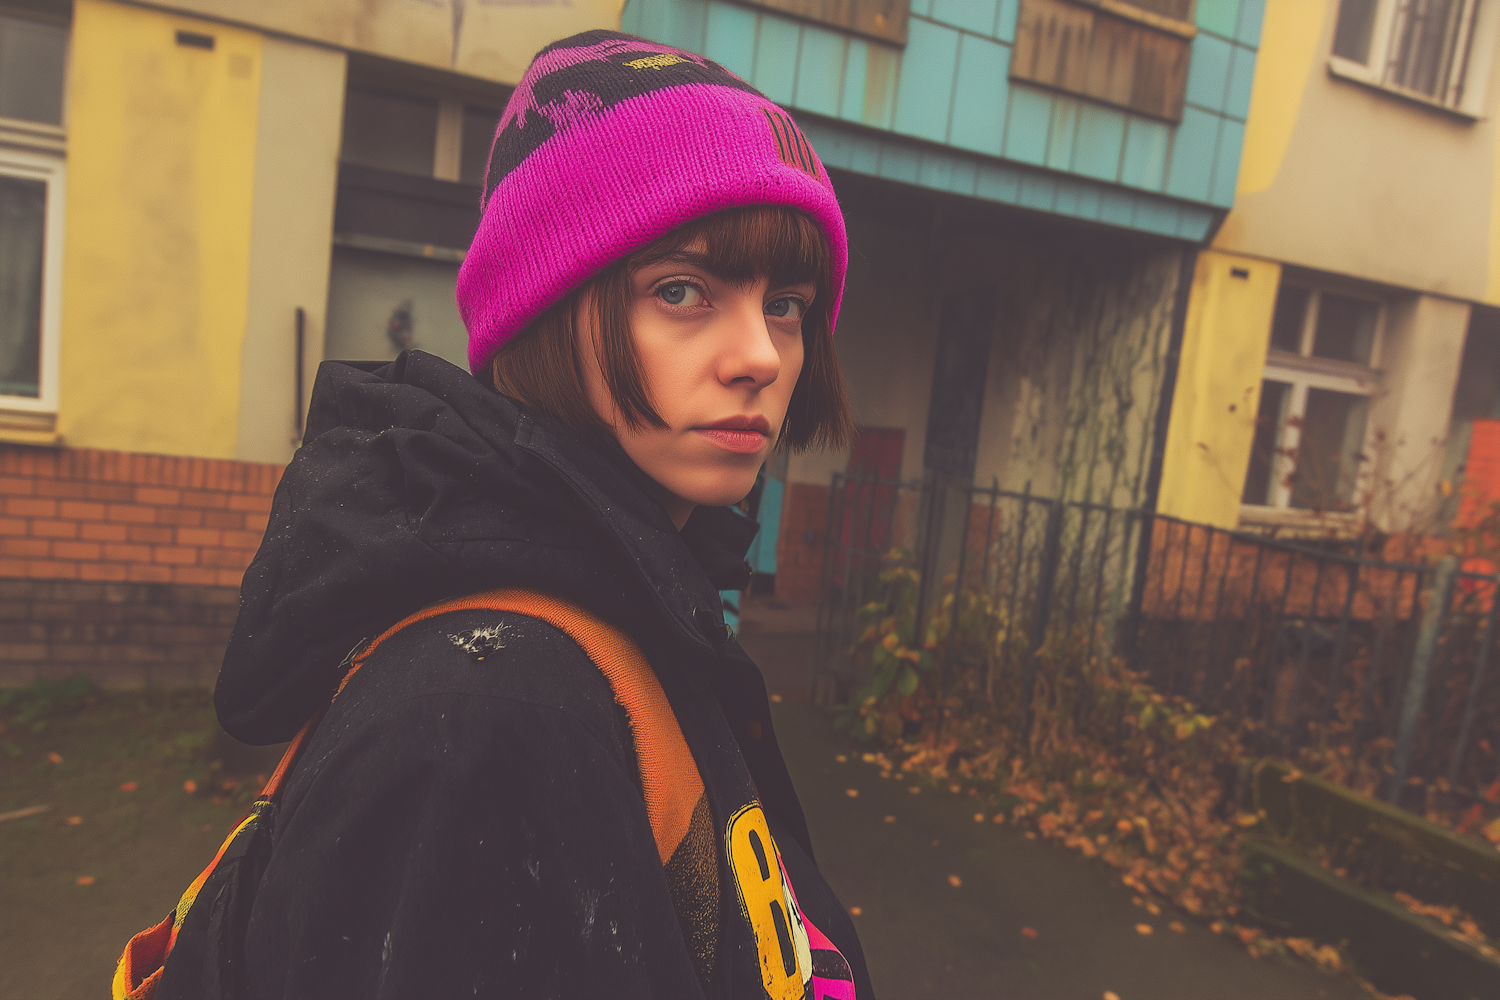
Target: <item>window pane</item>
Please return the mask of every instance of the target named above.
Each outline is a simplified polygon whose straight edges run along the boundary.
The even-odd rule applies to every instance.
[[[350,86],[346,100],[341,161],[403,173],[431,176],[434,170],[438,101],[417,96]]]
[[[1341,0],[1333,45],[1333,54],[1361,63],[1368,62],[1374,22],[1378,0]]]
[[[484,174],[496,126],[500,117],[500,112],[485,108],[466,106],[464,110],[461,155],[461,182],[481,186],[484,182]]]
[[[56,125],[62,125],[62,101],[65,57],[68,33],[65,27],[0,16],[0,116]]]
[[[1269,504],[1276,450],[1284,415],[1285,407],[1291,386],[1285,382],[1263,381],[1255,427],[1255,432],[1242,502],[1248,504],[1264,505]]]
[[[0,395],[12,395],[36,398],[39,394],[40,374],[41,302],[45,226],[46,186],[42,181],[0,176]]]
[[[1356,502],[1355,494],[1361,459],[1369,397],[1309,388],[1306,409],[1301,422],[1301,434],[1292,486],[1291,507],[1323,511],[1352,509]]]
[[[1288,352],[1300,354],[1303,329],[1310,294],[1308,290],[1291,286],[1283,285],[1279,289],[1274,311],[1270,347]]]
[[[1379,307],[1376,303],[1323,292],[1320,298],[1312,352],[1314,356],[1366,364],[1370,362]]]
[[[1392,48],[1388,71],[1388,82],[1440,99],[1445,97],[1446,86],[1459,50],[1458,42],[1461,31],[1462,0],[1408,0],[1397,23],[1397,33]]]

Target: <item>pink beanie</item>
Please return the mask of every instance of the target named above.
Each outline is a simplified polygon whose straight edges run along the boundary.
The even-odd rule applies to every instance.
[[[784,205],[804,211],[820,224],[831,250],[832,323],[836,319],[848,263],[844,220],[825,169],[789,115],[727,69],[700,56],[618,32],[591,31],[558,42],[538,53],[514,92],[498,124],[488,164],[482,218],[457,280],[458,304],[469,334],[470,371],[479,373],[505,343],[566,294],[615,261],[696,217],[728,208],[762,204]]]

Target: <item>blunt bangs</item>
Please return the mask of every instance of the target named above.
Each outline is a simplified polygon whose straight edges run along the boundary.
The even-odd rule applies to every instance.
[[[815,447],[842,447],[853,434],[844,381],[834,351],[830,328],[831,293],[830,250],[818,224],[806,213],[781,205],[761,205],[722,211],[690,221],[610,266],[561,300],[499,351],[489,369],[495,388],[533,409],[551,415],[575,433],[594,440],[610,436],[610,429],[589,403],[579,351],[584,349],[576,320],[580,304],[588,303],[594,311],[599,335],[596,349],[602,375],[621,416],[632,429],[667,426],[653,406],[630,331],[629,316],[634,271],[657,263],[691,246],[702,250],[705,268],[729,282],[747,284],[764,277],[774,287],[813,282],[817,290],[811,308],[803,319],[804,361],[777,445],[799,452]]]

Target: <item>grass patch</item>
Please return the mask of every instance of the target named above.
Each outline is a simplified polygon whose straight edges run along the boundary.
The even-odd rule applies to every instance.
[[[207,690],[99,691],[81,677],[69,681],[0,692],[0,815],[43,805],[46,811],[0,822],[0,940],[6,940],[7,962],[0,966],[0,995],[62,1000],[107,994],[116,958],[129,936],[161,919],[207,863],[257,790],[256,776],[273,768],[282,748],[244,748],[218,729]]]

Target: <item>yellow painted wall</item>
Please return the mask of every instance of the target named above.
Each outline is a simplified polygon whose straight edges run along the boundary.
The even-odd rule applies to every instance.
[[[1199,257],[1194,276],[1171,415],[1158,506],[1160,513],[1224,528],[1236,527],[1253,438],[1262,376],[1280,270],[1278,264],[1205,249]]]
[[[1257,53],[1250,108],[1246,126],[1236,193],[1241,196],[1261,191],[1272,186],[1286,154],[1313,66],[1317,59],[1327,7],[1326,0],[1272,0],[1266,6],[1262,30],[1262,44]]]
[[[68,110],[69,180],[65,244],[59,432],[72,446],[209,457],[235,457],[241,358],[247,309],[261,37],[258,33],[103,0],[77,0],[74,12]],[[212,52],[176,44],[177,30],[214,35]]]

